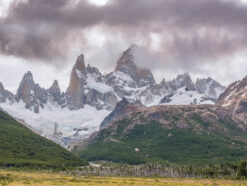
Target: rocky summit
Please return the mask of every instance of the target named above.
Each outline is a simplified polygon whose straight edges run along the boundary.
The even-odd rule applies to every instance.
[[[246,77],[239,81],[237,81],[231,84],[219,97],[218,102],[217,100],[217,105],[219,105],[223,107],[231,112],[232,118],[236,121],[240,122],[240,127],[242,122],[242,127],[245,128],[244,125],[247,124],[247,75]]]
[[[0,81],[0,103],[4,103],[4,102],[8,101],[12,103],[14,99],[14,95],[10,92],[6,90],[5,89],[2,83]]]
[[[67,95],[69,100],[69,107],[72,109],[78,109],[83,108],[85,99],[84,87],[86,76],[86,71],[84,59],[84,55],[80,55],[77,60],[76,63],[73,68],[71,73],[70,82],[69,86],[66,92]]]
[[[28,109],[33,109],[34,112],[37,113],[39,112],[40,108],[42,108],[45,106],[43,105],[47,103],[47,94],[46,90],[40,87],[39,84],[35,84],[34,79],[33,81],[33,76],[31,72],[27,72],[24,76],[17,91],[16,98],[17,102],[22,101],[25,103],[25,107]]]
[[[38,133],[66,147],[70,144],[87,137],[94,132],[99,130],[101,124],[102,129],[111,122],[124,114],[141,105],[147,107],[157,105],[190,105],[211,104],[215,103],[220,93],[226,88],[210,78],[206,79],[199,79],[194,83],[188,73],[180,74],[173,80],[167,82],[164,78],[160,83],[156,83],[152,73],[149,69],[140,68],[136,60],[136,46],[133,45],[121,54],[118,60],[114,71],[104,75],[98,69],[87,64],[83,54],[78,57],[74,66],[71,72],[69,85],[66,92],[61,92],[58,80],[54,81],[50,88],[45,89],[35,82],[31,72],[27,72],[23,77],[15,95],[8,91],[0,83],[0,106],[14,117]],[[116,107],[119,111],[109,115]],[[108,117],[104,120],[107,115]]]

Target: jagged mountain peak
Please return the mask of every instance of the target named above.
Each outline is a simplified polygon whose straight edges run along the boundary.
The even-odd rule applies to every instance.
[[[86,69],[86,67],[84,59],[84,55],[82,54],[80,55],[79,55],[74,66],[74,69],[76,69],[82,72],[84,72]]]
[[[69,101],[69,105],[70,109],[79,109],[84,107],[85,98],[84,87],[85,83],[86,85],[86,68],[83,54],[81,54],[77,59],[77,60],[73,68],[71,73],[69,86],[66,92],[66,93],[68,96]]]
[[[134,54],[137,47],[136,45],[133,45],[130,47],[125,51],[123,53],[119,59],[117,63],[117,65],[115,69],[115,72],[121,72],[128,75],[136,82],[139,87],[147,86],[153,84],[155,84],[155,81],[153,75],[150,70],[141,68],[136,65],[135,60]]]
[[[1,90],[5,90],[2,82],[0,82],[0,93],[1,91]]]
[[[0,82],[0,103],[3,103],[7,100],[12,103],[14,100],[14,95],[9,91],[5,89],[3,84],[4,83]]]
[[[18,88],[16,97],[18,101],[22,99],[25,103],[27,99],[27,97],[31,94],[31,90],[33,90],[35,85],[33,78],[33,76],[31,72],[29,71],[25,73]]]
[[[0,103],[4,102],[6,100],[5,95],[5,89],[1,81],[0,83]]]
[[[49,93],[54,97],[55,101],[60,102],[61,96],[61,92],[58,81],[56,80],[55,79],[52,85],[48,90]]]
[[[224,107],[230,111],[234,120],[239,120],[245,124],[247,124],[247,80],[247,76],[240,81],[237,81],[233,83],[229,86],[227,88],[219,97],[217,104]]]
[[[186,72],[186,73],[181,74],[177,76],[175,80],[170,81],[167,83],[170,88],[171,86],[171,89],[175,90],[179,89],[183,87],[186,87],[188,91],[193,91],[195,90],[195,86],[191,78],[190,74]]]
[[[29,81],[29,82],[33,82],[34,84],[33,75],[31,71],[27,71],[24,75],[22,79],[22,82]]]
[[[41,106],[42,108],[44,104],[47,103],[47,94],[46,90],[40,87],[39,84],[35,84],[32,73],[29,70],[23,77],[19,87],[17,91],[16,98],[16,100],[19,102],[21,100],[25,103],[25,107],[32,110],[36,113],[38,113]]]
[[[180,74],[176,77],[176,81],[187,82],[188,83],[192,83],[193,82],[191,77],[189,73],[188,72],[184,72],[186,73]]]
[[[191,78],[190,74],[187,72],[177,75],[177,79],[182,78]]]
[[[129,48],[125,51],[123,53],[117,63],[117,65],[115,69],[115,71],[121,71],[127,74],[129,73],[131,67],[132,68],[137,68],[137,67],[134,61],[134,47],[131,47]]]
[[[247,76],[245,76],[241,81],[237,81],[228,86],[226,90],[220,95],[217,103],[222,105],[225,106],[231,106],[236,104],[241,101],[245,100],[247,97]]]
[[[225,90],[225,87],[223,86],[219,83],[213,79],[209,77],[205,79],[198,78],[195,83],[196,89],[199,93],[204,94],[215,99],[216,101],[217,99],[221,93]]]
[[[59,88],[59,85],[58,80],[54,80],[52,86],[49,88]]]

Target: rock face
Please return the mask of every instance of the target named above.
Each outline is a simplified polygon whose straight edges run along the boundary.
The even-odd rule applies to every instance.
[[[208,96],[209,97],[214,98],[216,101],[220,95],[226,88],[214,80],[210,78],[206,78],[208,79],[197,79],[196,83],[195,84],[196,90],[200,93]]]
[[[51,87],[47,90],[48,92],[48,93],[52,95],[54,99],[53,101],[55,101],[61,103],[60,100],[61,102],[62,94],[57,80],[54,80],[54,81]]]
[[[232,113],[232,117],[233,119],[242,121],[245,124],[247,124],[247,75],[246,77],[241,80],[242,81],[237,81],[230,85],[219,97],[217,104],[227,109]]]
[[[132,86],[138,87],[142,87],[155,84],[155,81],[151,72],[152,71],[150,71],[146,69],[142,69],[138,67],[137,66],[134,61],[135,61],[135,59],[134,55],[136,46],[134,45],[132,46],[124,52],[120,58],[117,63],[117,68],[116,66],[115,72],[121,72],[125,74],[130,76],[134,81],[136,84]]]
[[[123,52],[117,63],[117,65],[114,72],[112,72],[105,76],[105,79],[107,83],[113,90],[117,96],[121,99],[125,98],[129,101],[143,100],[146,104],[148,102],[142,97],[146,97],[149,101],[150,97],[146,94],[150,94],[150,87],[156,84],[152,74],[149,70],[140,68],[136,65],[134,55],[136,46],[132,46]]]
[[[3,103],[8,100],[8,101],[13,102],[14,100],[14,95],[10,92],[6,90],[5,89],[2,83],[0,81],[0,103]]]
[[[97,108],[99,110],[103,109],[110,110],[114,109],[114,108],[118,101],[118,97],[117,96],[113,90],[107,83],[105,77],[100,73],[98,69],[89,65],[88,65],[86,69],[86,75],[85,94],[85,104],[87,104]]]
[[[189,74],[187,73],[179,75],[178,74],[177,78],[171,81],[167,82],[168,88],[169,86],[172,90],[176,90],[182,88],[182,87],[186,87],[188,91],[196,91],[195,86]]]
[[[33,76],[31,72],[27,72],[24,76],[17,91],[16,98],[16,99],[18,102],[22,100],[25,104],[25,108],[33,110],[36,113],[38,113],[41,106],[42,109],[47,102],[47,94],[46,90],[42,88],[37,84],[34,83]]]
[[[100,126],[101,129],[105,128],[116,120],[134,111],[136,111],[140,108],[142,108],[145,106],[139,101],[138,101],[131,103],[129,102],[125,99],[124,99],[118,103],[115,108],[103,121]]]
[[[86,69],[84,59],[84,55],[80,55],[77,60],[76,63],[73,68],[71,73],[70,82],[69,86],[66,92],[68,96],[69,101],[69,105],[70,109],[79,109],[84,107],[85,99],[84,88],[86,76],[85,71],[86,73]]]

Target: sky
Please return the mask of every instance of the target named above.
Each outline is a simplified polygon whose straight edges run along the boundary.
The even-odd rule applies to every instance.
[[[71,70],[78,56],[83,52],[86,63],[96,67],[104,74],[108,73],[113,70],[120,55],[125,50],[132,44],[137,44],[136,63],[142,68],[147,68],[152,71],[157,82],[159,82],[164,78],[168,80],[175,78],[178,74],[187,72],[191,74],[193,79],[211,77],[226,86],[235,81],[243,78],[247,73],[247,0],[128,0],[0,0],[0,80],[8,90],[15,92],[24,73],[29,70],[33,73],[35,81],[45,88],[49,88],[54,79],[58,80],[62,90],[65,91],[68,85]]]

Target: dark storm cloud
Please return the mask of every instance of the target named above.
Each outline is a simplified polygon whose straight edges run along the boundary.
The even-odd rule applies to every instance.
[[[112,0],[105,6],[96,6],[87,2],[86,0],[82,0],[74,5],[72,0],[29,0],[22,1],[16,0],[9,9],[8,16],[0,20],[0,51],[4,54],[30,59],[36,59],[44,61],[50,61],[65,57],[69,49],[73,44],[70,37],[75,37],[78,33],[78,40],[83,38],[78,32],[97,25],[104,25],[106,31],[119,33],[123,39],[134,38],[138,35],[147,44],[143,46],[147,50],[152,53],[149,35],[152,32],[161,34],[161,39],[160,50],[152,54],[156,56],[159,55],[164,61],[168,60],[182,64],[187,63],[193,63],[200,59],[201,62],[235,53],[246,48],[247,38],[247,6],[236,0],[154,0]]]

